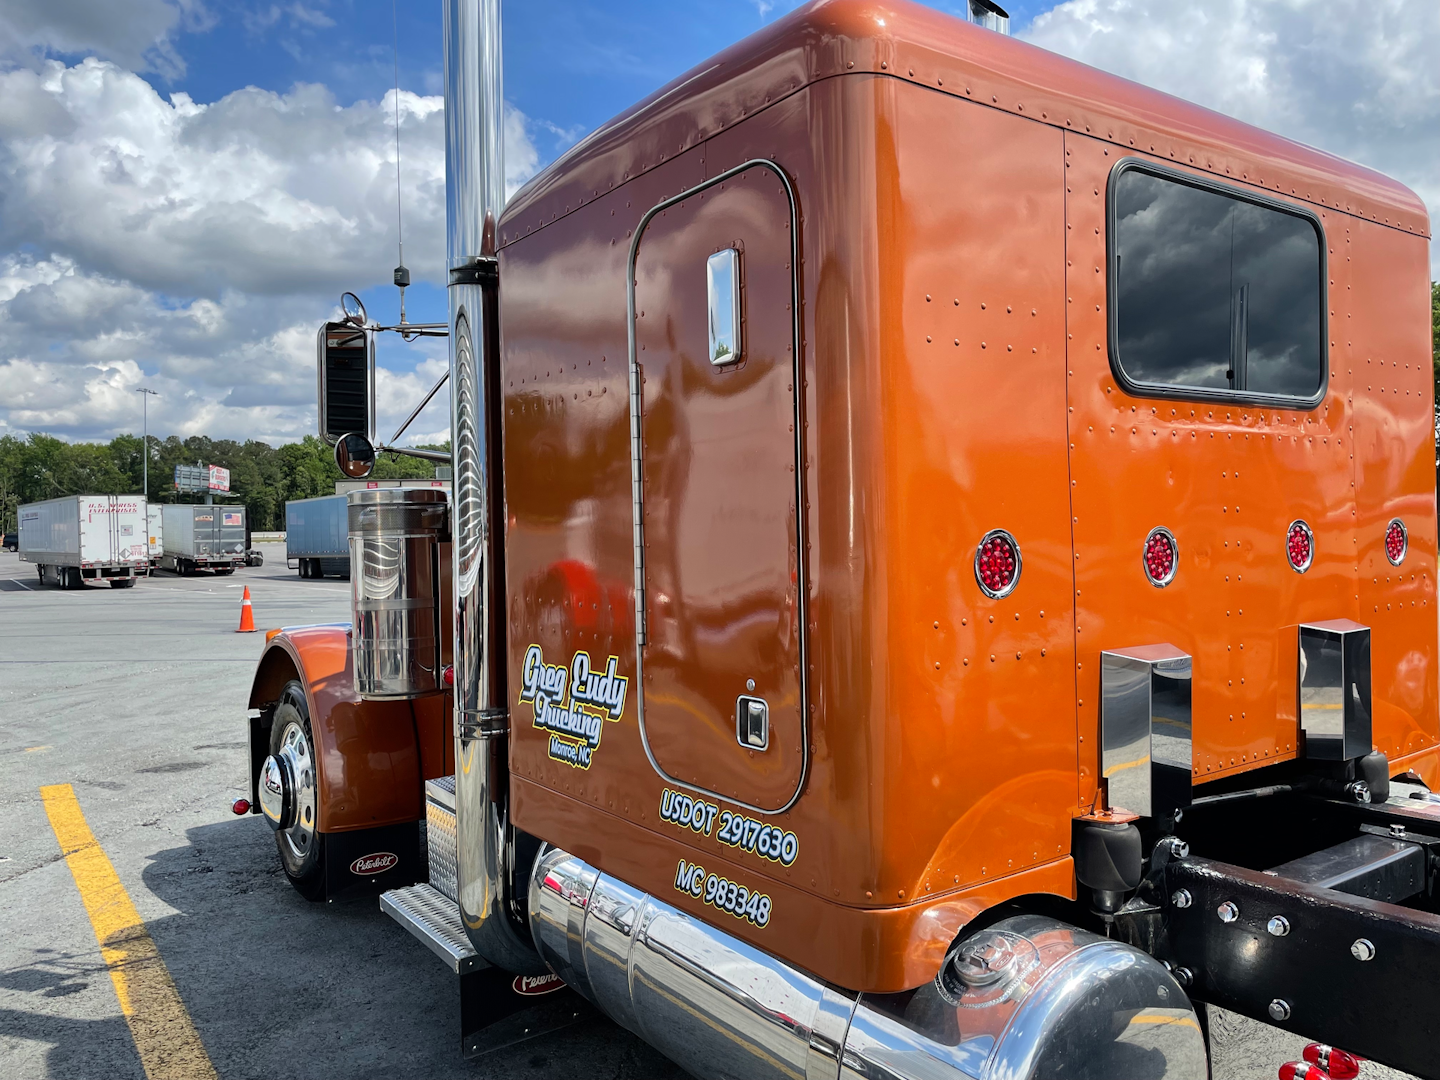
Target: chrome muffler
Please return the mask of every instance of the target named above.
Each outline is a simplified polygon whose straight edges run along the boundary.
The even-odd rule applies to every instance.
[[[1038,916],[1014,916],[966,938],[952,949],[936,980],[916,990],[896,995],[851,995],[605,874],[563,851],[550,848],[536,860],[529,887],[529,919],[536,946],[551,969],[595,1006],[702,1080],[1020,1080],[1063,1075],[1071,1080],[1108,1080],[1126,1076],[1202,1080],[1207,1076],[1204,1039],[1190,1001],[1162,964],[1135,948]]]

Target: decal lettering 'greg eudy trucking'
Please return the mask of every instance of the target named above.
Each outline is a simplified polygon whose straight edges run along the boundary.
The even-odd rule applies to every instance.
[[[531,704],[534,712],[534,726],[550,731],[549,758],[586,770],[602,740],[604,721],[618,722],[623,714],[629,679],[617,674],[618,657],[609,655],[603,672],[593,671],[588,651],[576,651],[569,665],[546,663],[540,646],[533,644],[527,648],[522,667],[522,688],[518,701]]]

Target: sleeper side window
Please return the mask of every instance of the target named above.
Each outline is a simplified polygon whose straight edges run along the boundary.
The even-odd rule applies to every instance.
[[[1323,385],[1324,370],[1321,237],[1312,218],[1132,166],[1122,166],[1112,180],[1110,236],[1112,357],[1123,380],[1137,387],[1225,396],[1228,392],[1315,400]]]

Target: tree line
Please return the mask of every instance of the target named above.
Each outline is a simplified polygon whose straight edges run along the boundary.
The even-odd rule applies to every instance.
[[[332,448],[314,435],[277,447],[255,439],[241,442],[196,436],[183,439],[173,435],[167,438],[149,437],[148,498],[155,502],[204,502],[204,495],[176,493],[173,482],[176,465],[213,465],[230,469],[230,495],[215,495],[216,501],[244,504],[254,531],[284,529],[286,501],[333,493],[342,475],[334,464]],[[15,531],[19,505],[74,494],[139,494],[142,490],[143,450],[140,436],[120,435],[106,443],[66,441],[36,432],[25,437],[0,436],[0,531]],[[425,478],[434,476],[434,463],[387,453],[379,457],[373,476],[378,479]],[[430,448],[449,450],[447,445]]]

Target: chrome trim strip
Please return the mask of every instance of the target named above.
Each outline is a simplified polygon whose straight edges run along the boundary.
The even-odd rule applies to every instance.
[[[808,669],[808,537],[804,479],[806,468],[803,432],[804,379],[800,329],[799,226],[796,195],[789,177],[776,162],[758,158],[747,161],[659,203],[644,214],[634,230],[627,263],[627,317],[630,396],[632,488],[632,510],[634,521],[636,661],[635,675],[637,719],[643,748],[653,769],[665,782],[759,814],[774,815],[788,811],[798,800],[808,782],[810,711]],[[642,432],[643,393],[636,343],[636,261],[640,240],[654,215],[738,174],[755,167],[768,168],[781,179],[790,208],[792,312],[795,459],[796,539],[799,554],[797,587],[802,764],[795,791],[778,809],[761,807],[673,777],[660,766],[648,742],[644,717],[643,650],[647,640],[645,621]]]

